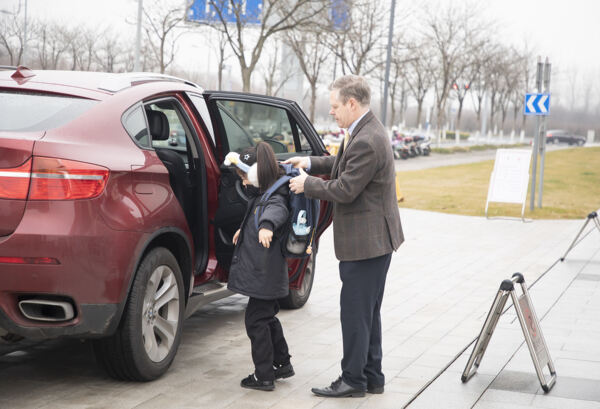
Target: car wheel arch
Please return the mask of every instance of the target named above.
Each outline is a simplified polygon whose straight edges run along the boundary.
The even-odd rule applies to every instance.
[[[125,295],[120,302],[118,310],[115,319],[117,325],[113,325],[115,330],[123,315],[124,308],[127,303],[137,271],[145,256],[153,249],[157,247],[164,247],[170,251],[177,260],[183,276],[185,300],[187,304],[191,281],[193,275],[192,246],[185,234],[181,229],[173,227],[164,227],[152,233],[141,247],[142,249],[137,256],[130,275]]]

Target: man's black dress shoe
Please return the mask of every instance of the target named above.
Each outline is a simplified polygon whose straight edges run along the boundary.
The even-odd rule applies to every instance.
[[[264,381],[258,380],[254,374],[252,374],[245,378],[241,382],[241,387],[258,390],[267,391],[273,391],[275,388],[274,381]]]
[[[341,376],[329,386],[324,388],[312,388],[311,390],[315,395],[325,397],[365,397],[365,390],[357,389],[345,383]]]
[[[290,362],[289,364],[279,365],[280,366],[274,365],[274,369],[275,379],[282,379],[291,377],[295,375],[295,373],[293,367]]]
[[[384,385],[376,385],[368,384],[367,387],[367,393],[374,394],[383,394],[384,392]]]

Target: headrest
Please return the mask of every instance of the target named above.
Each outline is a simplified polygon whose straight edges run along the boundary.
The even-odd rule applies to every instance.
[[[167,140],[169,137],[169,125],[167,117],[163,112],[159,111],[150,110],[146,110],[151,135],[153,140]]]

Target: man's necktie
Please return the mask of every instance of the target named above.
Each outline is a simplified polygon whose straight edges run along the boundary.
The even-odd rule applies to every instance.
[[[344,142],[344,150],[346,149],[348,142],[350,138],[350,135],[347,129],[345,130],[344,131],[345,135]]]

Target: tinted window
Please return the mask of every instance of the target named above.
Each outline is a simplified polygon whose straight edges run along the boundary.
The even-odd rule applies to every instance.
[[[63,125],[73,120],[94,106],[98,101],[80,98],[37,93],[29,93],[0,91],[0,111],[2,114],[2,120],[0,123],[0,131],[41,131],[55,128]]]
[[[160,101],[162,102],[152,103],[146,106],[146,110],[158,111],[164,113],[168,122],[169,132],[168,139],[164,140],[159,139],[153,134],[152,146],[156,148],[169,148],[174,150],[187,151],[187,134],[186,129],[183,124],[179,112],[172,101]]]
[[[143,147],[150,148],[150,141],[145,118],[141,105],[125,113],[122,121],[125,128],[129,134],[134,140],[136,143]]]
[[[207,129],[214,145],[215,141],[214,133],[210,116],[204,97],[194,94],[188,94],[191,100],[198,111],[201,117],[202,121],[205,125]]]
[[[252,146],[261,141],[268,143],[273,149],[276,154],[284,154],[297,151],[291,124],[286,109],[249,102],[220,100],[217,104],[225,130],[230,151],[241,152],[245,147]],[[300,138],[298,145],[302,147],[298,152],[306,148],[310,150],[306,138],[300,131],[298,134]]]

